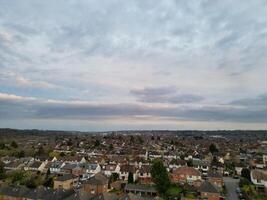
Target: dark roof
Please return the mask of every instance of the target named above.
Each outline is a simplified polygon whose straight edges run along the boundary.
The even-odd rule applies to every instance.
[[[267,172],[263,170],[252,170],[251,174],[253,178],[254,179],[267,181]]]
[[[67,181],[68,180],[77,178],[77,177],[71,174],[65,174],[65,175],[57,177],[56,181]]]
[[[66,164],[60,169],[65,170],[71,170],[77,167],[79,165],[71,163],[68,163]]]
[[[139,171],[141,172],[139,173],[150,173],[151,168],[150,165],[142,165]]]
[[[214,178],[218,178],[222,179],[223,178],[222,175],[215,171],[209,171],[207,175],[207,177]]]
[[[54,190],[50,188],[41,187],[36,189],[29,189],[25,187],[13,187],[7,186],[9,187],[1,187],[0,190],[0,195],[3,195],[11,197],[17,197],[31,199],[38,199],[51,200],[51,199],[55,200],[59,200],[64,199],[73,194],[74,194],[74,190],[66,190],[60,189]]]
[[[40,161],[35,161],[28,167],[33,168],[39,168],[41,166],[42,162]]]
[[[141,191],[148,192],[152,192],[156,193],[157,192],[155,188],[155,187],[149,185],[135,184],[126,184],[125,188],[124,189],[124,190],[131,191]]]
[[[103,185],[108,184],[108,178],[104,175],[101,173],[97,173],[97,174],[85,182],[85,184],[98,185]]]
[[[217,190],[210,182],[206,181],[204,182],[203,182],[199,188],[200,193],[201,192],[214,193],[219,193]]]
[[[205,160],[193,159],[192,162],[193,166],[210,166],[210,162]]]
[[[120,199],[119,197],[119,200],[144,200],[148,198],[141,197],[141,196],[130,193],[128,194],[123,195]],[[155,199],[154,197],[153,199]]]
[[[138,170],[137,169],[134,165],[121,165],[120,170],[120,172],[126,172],[126,173],[130,172],[134,173]]]
[[[116,194],[110,193],[102,193],[98,195],[91,199],[92,200],[118,200],[118,196]]]
[[[11,187],[7,186],[9,187],[0,187],[0,195],[3,195],[13,197],[20,197],[22,196],[28,192],[29,192],[29,189],[25,187],[16,187],[18,186]]]

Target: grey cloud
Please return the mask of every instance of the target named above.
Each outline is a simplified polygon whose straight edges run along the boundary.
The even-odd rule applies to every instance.
[[[216,106],[202,106],[198,108],[190,107],[167,107],[153,106],[133,104],[99,104],[71,102],[51,102],[35,99],[13,98],[0,98],[0,118],[5,119],[15,119],[19,118],[28,119],[34,118],[35,119],[90,119],[103,119],[111,117],[136,117],[140,116],[168,118],[174,120],[201,121],[239,122],[267,122],[267,106],[263,109],[247,109],[235,107],[223,106],[220,107]]]
[[[264,94],[257,97],[253,98],[247,98],[236,100],[231,102],[231,104],[236,105],[246,106],[253,107],[257,107],[266,106],[267,108],[267,94]]]
[[[178,90],[174,87],[160,87],[156,88],[146,88],[139,90],[131,90],[130,93],[137,97],[139,101],[153,103],[151,102],[158,103],[172,103],[176,104],[183,103],[190,103],[199,102],[203,100],[204,100],[204,98],[198,95],[188,94],[180,94]]]

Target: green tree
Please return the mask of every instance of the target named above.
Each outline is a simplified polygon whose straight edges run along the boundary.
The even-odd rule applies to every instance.
[[[241,172],[241,177],[245,178],[250,182],[251,181],[250,170],[247,168],[243,168]]]
[[[131,172],[129,172],[128,177],[128,183],[130,184],[134,182],[133,173]]]
[[[218,150],[215,144],[212,143],[209,147],[210,154],[211,152],[213,154],[218,152]]]
[[[0,149],[4,149],[5,147],[5,143],[1,142],[0,143]]]
[[[100,141],[99,140],[95,140],[94,146],[96,147],[100,146]]]
[[[20,150],[17,154],[18,157],[20,158],[25,157],[25,151],[24,150]]]
[[[4,163],[2,162],[0,162],[0,180],[5,178],[5,176]]]
[[[144,144],[144,141],[142,137],[141,136],[137,136],[139,137],[137,138],[138,140],[139,145],[140,144]]]
[[[18,144],[14,141],[11,142],[11,147],[16,148],[18,148]]]
[[[162,161],[163,160],[156,159],[158,160],[154,160],[151,167],[151,175],[158,191],[161,194],[165,194],[168,189],[170,186],[170,181],[167,170],[166,169]]]

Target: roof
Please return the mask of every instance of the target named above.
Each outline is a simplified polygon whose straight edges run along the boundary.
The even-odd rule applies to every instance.
[[[69,163],[65,164],[62,168],[61,166],[61,169],[66,170],[71,170],[77,167],[77,164]]]
[[[50,188],[41,187],[36,189],[31,189],[24,187],[13,187],[7,186],[9,187],[1,187],[0,190],[0,195],[3,195],[11,197],[17,197],[21,198],[22,197],[28,199],[50,199],[57,200],[64,199],[69,196],[73,194],[75,192],[72,190],[66,190],[60,189],[54,190]]]
[[[118,198],[116,194],[110,193],[102,193],[98,195],[91,199],[92,200],[118,200]]]
[[[150,165],[142,165],[139,171],[141,172],[139,173],[150,173],[151,169]]]
[[[97,174],[85,182],[85,184],[98,185],[103,185],[108,184],[108,178],[104,175],[101,173],[97,173]]]
[[[209,171],[207,175],[207,177],[214,178],[218,178],[222,179],[223,178],[222,175],[215,171]]]
[[[205,160],[193,159],[192,162],[193,166],[210,166],[210,162]]]
[[[135,184],[126,184],[125,188],[124,189],[124,190],[133,191],[138,191],[151,192],[155,193],[157,192],[155,188],[155,187],[149,185]]]
[[[134,173],[138,170],[137,169],[134,165],[121,165],[120,170],[120,172],[130,172]]]
[[[42,164],[42,162],[40,161],[34,161],[32,164],[31,163],[29,167],[32,168],[39,168]]]
[[[77,177],[71,174],[65,174],[65,175],[57,177],[56,181],[65,181],[77,178]]]
[[[141,197],[141,196],[130,193],[128,194],[123,195],[120,199],[119,197],[119,200],[144,200],[148,198]]]
[[[172,174],[173,174],[182,175],[180,174],[186,175],[197,176],[201,176],[201,173],[199,171],[192,167],[180,167],[178,168],[174,170],[173,170]]]
[[[261,170],[255,169],[257,170],[252,170],[251,174],[252,178],[258,180],[262,180],[267,181],[267,171]]]
[[[210,182],[206,181],[204,182],[203,182],[199,188],[200,193],[201,192],[214,193],[219,193],[217,190]]]

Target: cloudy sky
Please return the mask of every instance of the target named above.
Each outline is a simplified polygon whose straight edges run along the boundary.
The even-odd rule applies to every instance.
[[[267,0],[224,0],[167,0],[161,1],[145,0],[33,0],[0,0],[0,127],[76,130],[157,129],[267,129]]]

